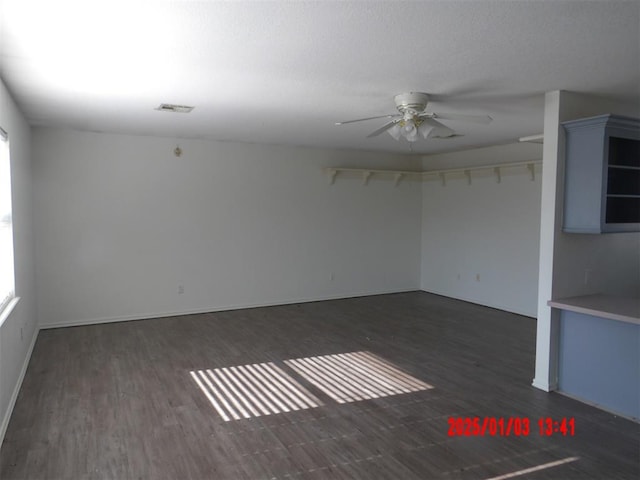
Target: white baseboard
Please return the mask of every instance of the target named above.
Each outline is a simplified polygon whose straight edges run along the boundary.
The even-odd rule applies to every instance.
[[[11,396],[9,403],[2,419],[2,423],[0,425],[0,447],[4,440],[5,434],[8,427],[11,416],[26,373],[40,329],[36,326],[31,342],[21,368],[19,376]]]
[[[449,292],[442,292],[437,290],[421,288],[421,291],[459,300],[474,304],[508,312],[532,318],[537,318],[537,314],[533,314],[519,309],[515,309],[504,305],[492,302],[487,302],[472,298],[466,297],[462,295],[454,295]]]
[[[547,392],[557,391],[558,387],[558,383],[556,382],[548,383],[544,381],[541,381],[536,378],[534,378],[532,382],[532,386],[539,389],[544,391]]]
[[[583,398],[579,396],[575,396],[571,394],[564,392],[558,389],[555,393],[559,394],[572,399],[593,407],[597,408],[613,415],[621,417],[634,422],[640,424],[640,419],[628,414],[622,413],[616,410],[611,409],[602,405]]]
[[[77,320],[47,324],[40,324],[39,329],[48,329],[87,325],[159,318],[228,311],[233,310],[276,306],[315,302],[320,301],[344,299],[398,293],[403,293],[415,291],[420,291],[417,287],[415,288],[367,292],[359,292],[344,294],[329,295],[317,297],[305,297],[275,302],[266,302],[224,305],[213,306],[196,309],[177,311],[147,313],[138,315],[130,315]]]

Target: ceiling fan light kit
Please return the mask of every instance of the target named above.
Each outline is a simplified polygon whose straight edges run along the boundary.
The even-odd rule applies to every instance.
[[[396,140],[399,141],[402,136],[409,142],[414,142],[418,140],[420,135],[425,139],[429,137],[434,132],[435,128],[432,126],[419,119],[415,120],[411,118],[403,119],[393,125],[387,132]]]
[[[335,125],[340,125],[382,118],[392,119],[380,128],[369,134],[368,138],[377,136],[386,131],[397,141],[403,138],[410,142],[416,142],[421,137],[425,139],[432,138],[446,138],[458,135],[453,130],[435,119],[465,121],[479,123],[488,123],[492,121],[491,117],[485,116],[449,113],[429,113],[425,112],[429,99],[428,94],[421,92],[400,93],[393,98],[399,113],[339,122]]]

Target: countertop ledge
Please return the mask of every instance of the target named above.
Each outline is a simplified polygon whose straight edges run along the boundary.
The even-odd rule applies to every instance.
[[[579,296],[550,300],[546,303],[551,307],[576,312],[608,319],[615,320],[640,325],[640,298],[620,297],[612,295],[596,294],[592,295]]]

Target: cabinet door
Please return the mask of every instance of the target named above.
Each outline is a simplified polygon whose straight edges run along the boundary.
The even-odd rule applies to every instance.
[[[605,128],[603,122],[591,122],[586,124],[570,122],[565,123],[566,135],[566,158],[565,181],[564,213],[563,228],[565,232],[574,233],[601,233],[604,214],[602,201],[605,193],[604,178],[606,171],[603,165],[603,159],[606,154],[607,146],[605,142]]]
[[[609,135],[608,140],[608,150],[606,204],[604,223],[608,230],[624,230],[633,224],[640,224],[640,141],[632,139]]]

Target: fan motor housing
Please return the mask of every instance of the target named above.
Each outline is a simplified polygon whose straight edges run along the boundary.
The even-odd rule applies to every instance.
[[[425,110],[428,102],[428,96],[426,93],[418,92],[410,92],[408,93],[402,93],[395,96],[394,99],[398,110],[403,113],[409,111],[421,112]]]

